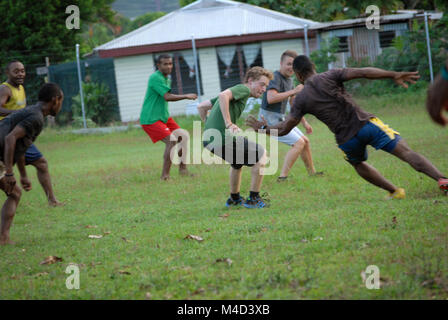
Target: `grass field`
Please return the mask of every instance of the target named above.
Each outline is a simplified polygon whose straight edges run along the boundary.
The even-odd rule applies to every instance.
[[[106,135],[75,135],[67,131],[46,129],[36,143],[47,158],[58,198],[66,203],[65,207],[50,209],[32,167],[27,169],[34,189],[23,195],[11,232],[11,238],[17,244],[0,248],[0,299],[344,299],[448,299],[448,199],[436,188],[436,182],[414,171],[406,164],[383,152],[370,150],[370,162],[395,184],[406,189],[408,199],[397,201],[384,201],[385,192],[364,182],[344,160],[330,131],[313,117],[307,117],[315,131],[310,137],[316,169],[325,171],[325,177],[309,178],[301,160],[294,165],[289,182],[278,184],[275,176],[265,176],[262,191],[269,194],[271,207],[259,210],[226,210],[224,203],[228,196],[228,165],[197,165],[189,167],[196,177],[180,177],[175,167],[170,182],[159,181],[164,145],[152,143],[140,128]],[[448,131],[431,123],[424,110],[424,92],[358,99],[366,110],[373,112],[403,136],[411,147],[427,157],[444,172],[448,172]],[[369,265],[379,266],[381,277],[381,290],[367,290],[360,274]],[[80,266],[80,290],[67,290],[65,270],[70,262]],[[242,195],[248,194],[250,172],[246,167],[243,174]],[[49,265],[40,265],[46,256],[60,256],[64,261]],[[191,130],[191,118],[180,118],[179,123]],[[188,234],[203,237],[203,242],[184,239]],[[286,146],[280,145],[280,165],[287,150]],[[90,239],[88,235],[103,235],[102,239]]]

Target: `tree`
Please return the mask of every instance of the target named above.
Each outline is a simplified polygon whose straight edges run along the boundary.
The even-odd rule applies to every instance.
[[[12,59],[18,59],[24,62],[28,73],[26,85],[34,90],[27,90],[31,102],[43,80],[35,75],[35,67],[44,65],[46,55],[50,58],[52,62],[62,62],[75,59],[75,44],[80,40],[81,30],[71,29],[66,28],[66,19],[70,16],[66,12],[66,7],[73,4],[78,6],[80,10],[80,18],[81,26],[93,21],[110,21],[113,16],[113,12],[109,6],[114,0],[62,0],[58,1],[48,0],[36,1],[32,0],[0,1],[0,30],[2,30],[2,37],[0,37],[0,63],[2,67]]]
[[[327,40],[323,40],[321,43],[321,49],[313,51],[310,55],[310,58],[313,62],[315,64],[316,70],[319,73],[327,71],[329,64],[336,61],[337,59],[335,55],[338,51],[339,45],[339,37],[334,37]]]
[[[142,15],[138,17],[130,23],[129,27],[126,29],[124,33],[126,33],[132,31],[152,22],[160,18],[166,14],[165,12],[149,12],[147,13]]]
[[[84,54],[92,52],[94,48],[123,35],[139,28],[165,15],[165,12],[149,12],[138,17],[132,21],[128,18],[118,13],[113,17],[112,22],[107,22],[103,21],[84,25],[82,34],[81,35],[82,40],[81,43],[81,54]]]
[[[448,9],[446,0],[236,0],[238,1],[258,6],[299,17],[322,22],[326,22],[335,20],[355,18],[366,15],[366,8],[370,5],[374,5],[378,6],[382,15],[388,14],[398,9],[413,9],[438,10],[442,11]],[[180,0],[180,5],[184,6],[195,1],[193,0]]]
[[[75,1],[71,0],[54,1],[50,0],[43,0],[38,2],[31,0],[22,0],[18,1],[0,1],[0,29],[4,35],[0,40],[0,46],[2,50],[0,57],[2,63],[13,57],[19,57],[26,63],[41,63],[45,55],[50,56],[57,61],[64,61],[74,57],[74,47],[82,31],[66,28],[66,20],[69,15],[66,11],[67,6],[74,4],[79,7],[81,25],[94,21],[110,21],[113,17],[113,12],[109,6],[114,0],[100,0],[96,1],[84,0]]]
[[[179,4],[182,8],[183,7],[187,5],[196,1],[197,0],[179,0]]]

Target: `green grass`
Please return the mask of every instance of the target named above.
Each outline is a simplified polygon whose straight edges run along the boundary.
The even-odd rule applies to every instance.
[[[343,159],[332,134],[323,124],[309,116],[314,132],[310,137],[316,168],[325,171],[325,177],[309,178],[300,159],[293,167],[290,182],[276,184],[276,176],[265,176],[262,191],[269,193],[272,207],[260,210],[226,210],[223,205],[228,196],[228,165],[195,165],[190,167],[196,178],[182,178],[174,167],[171,182],[159,181],[164,146],[160,143],[154,145],[141,129],[106,135],[74,135],[69,132],[46,129],[36,143],[49,161],[51,174],[58,198],[66,202],[66,207],[52,209],[47,207],[45,197],[32,168],[27,168],[34,190],[23,194],[11,232],[11,238],[17,244],[0,248],[0,299],[145,299],[147,292],[154,299],[448,299],[448,199],[439,192],[434,181],[414,171],[406,164],[383,152],[370,150],[369,162],[394,183],[406,189],[407,199],[399,201],[384,201],[385,192],[363,181]],[[431,123],[424,110],[424,91],[406,94],[358,99],[361,105],[400,132],[414,150],[423,154],[444,172],[448,171],[448,132]],[[378,265],[382,280],[381,290],[367,290],[359,274],[369,265]],[[80,264],[80,290],[67,290],[65,269],[70,262]],[[243,173],[242,194],[247,197],[251,170],[245,168]],[[49,255],[61,256],[64,261],[49,265],[39,265]],[[192,118],[180,118],[178,123],[190,130]],[[201,236],[204,242],[183,239],[190,234]],[[280,145],[280,166],[288,148]],[[231,265],[216,260],[226,258],[233,260]],[[93,234],[105,235],[100,239],[88,239]]]

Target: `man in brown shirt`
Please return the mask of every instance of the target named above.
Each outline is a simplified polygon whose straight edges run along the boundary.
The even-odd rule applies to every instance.
[[[293,67],[297,77],[304,85],[304,89],[297,95],[291,108],[291,112],[284,121],[274,126],[268,126],[266,122],[258,121],[253,117],[248,117],[247,124],[257,130],[264,130],[268,135],[272,129],[278,130],[278,136],[285,135],[300,122],[301,118],[306,114],[311,114],[326,124],[335,135],[338,146],[345,154],[345,158],[355,169],[360,176],[369,182],[389,192],[389,198],[401,199],[406,197],[404,189],[395,186],[385,178],[372,166],[366,163],[367,157],[367,144],[390,153],[409,164],[416,170],[424,173],[438,182],[441,190],[448,190],[448,180],[431,162],[421,155],[411,150],[399,133],[384,124],[372,114],[362,110],[345,90],[343,82],[358,78],[377,79],[391,78],[399,85],[407,89],[408,83],[414,83],[419,77],[417,72],[400,72],[388,71],[376,68],[357,68],[335,69],[323,73],[317,74],[314,65],[307,56],[301,55],[294,59]]]

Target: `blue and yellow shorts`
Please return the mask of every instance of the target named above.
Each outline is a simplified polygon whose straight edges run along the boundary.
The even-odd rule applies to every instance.
[[[401,138],[398,132],[386,125],[380,120],[377,118],[371,118],[368,123],[364,125],[352,139],[343,144],[339,145],[339,148],[343,151],[346,160],[352,164],[356,164],[367,160],[368,156],[367,145],[372,145],[376,150],[381,149],[389,153],[394,150],[398,142]]]
[[[33,143],[26,151],[25,156],[25,164],[28,165],[38,160],[43,157],[42,153],[39,150]]]

